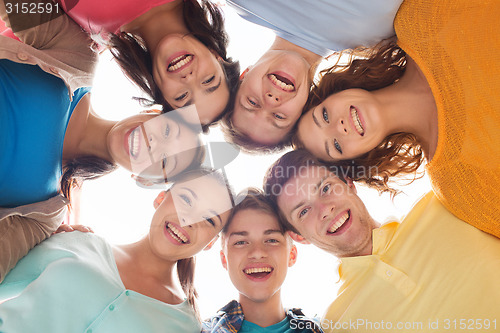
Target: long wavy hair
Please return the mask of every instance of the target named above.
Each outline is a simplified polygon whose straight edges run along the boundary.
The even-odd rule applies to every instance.
[[[405,72],[406,66],[406,53],[392,41],[385,41],[373,48],[358,49],[348,57],[348,61],[344,63],[337,62],[334,66],[321,71],[319,83],[314,85],[304,109],[309,110],[318,105],[328,97],[333,94],[347,89],[358,88],[371,91],[383,88],[392,84],[399,80]],[[352,180],[361,182],[382,192],[389,192],[394,195],[398,192],[387,184],[392,177],[410,178],[410,182],[418,177],[417,170],[424,160],[423,152],[420,144],[413,134],[400,132],[389,135],[374,149],[358,158],[336,161],[335,165],[343,169],[342,173],[349,176]],[[292,139],[292,145],[295,149],[300,148],[305,148],[297,134]]]
[[[228,36],[224,28],[224,18],[219,8],[206,0],[202,0],[200,5],[197,0],[186,0],[182,2],[184,21],[191,34],[199,40],[209,49],[221,57],[220,63],[225,74],[230,96],[228,103],[221,114],[209,124],[204,124],[203,130],[208,131],[208,126],[216,124],[225,113],[232,109],[239,82],[240,66],[238,61],[233,61],[227,54]],[[110,51],[127,77],[133,82],[146,94],[148,98],[135,98],[145,105],[157,104],[162,106],[165,112],[173,109],[171,105],[167,102],[153,78],[152,69],[153,64],[151,55],[144,42],[140,36],[124,32],[117,34],[112,34],[109,43]]]

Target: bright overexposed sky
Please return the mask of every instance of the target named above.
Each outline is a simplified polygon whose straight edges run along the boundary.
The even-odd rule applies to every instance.
[[[117,244],[131,243],[139,239],[148,232],[150,221],[154,211],[153,201],[160,190],[150,190],[138,187],[130,177],[130,173],[120,169],[109,175],[97,180],[86,182],[82,189],[79,222],[92,227],[96,233],[106,238],[110,243]],[[336,258],[310,245],[298,244],[298,263],[290,269],[282,291],[283,303],[285,307],[301,307],[307,315],[322,315],[326,308],[335,297],[337,289]],[[108,52],[104,52],[101,57],[92,91],[92,103],[96,113],[106,119],[117,120],[136,114],[144,109],[130,98],[142,95],[123,75]],[[220,244],[216,243],[212,249],[198,255],[196,278],[196,286],[200,295],[200,307],[202,318],[214,315],[218,309],[238,296],[226,272],[222,267],[219,257]],[[243,69],[255,62],[267,49],[275,37],[271,31],[243,20],[221,1],[221,5],[226,15],[226,27],[230,38],[229,55],[239,60]],[[422,178],[402,188],[405,193],[398,195],[393,202],[388,195],[379,196],[376,191],[358,186],[358,193],[375,220],[382,222],[392,218],[400,219],[410,210],[413,203],[430,189],[428,178]],[[249,186],[261,187],[264,174],[267,169],[280,155],[249,155],[242,153],[225,168],[231,185],[237,192]],[[205,141],[222,141],[223,137],[218,128],[212,128]]]

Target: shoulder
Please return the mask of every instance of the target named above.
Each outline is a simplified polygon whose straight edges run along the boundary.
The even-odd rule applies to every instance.
[[[206,333],[211,332],[223,333],[228,332],[238,332],[241,326],[243,319],[243,312],[240,304],[235,300],[233,300],[219,310],[216,315],[206,320],[202,324],[202,332]]]

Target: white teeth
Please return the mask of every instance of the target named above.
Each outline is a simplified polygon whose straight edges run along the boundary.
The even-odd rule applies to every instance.
[[[287,83],[280,81],[274,74],[270,74],[272,75],[269,75],[270,80],[276,85],[280,87],[282,89],[286,91],[294,91],[295,87],[294,86],[290,84],[285,84]]]
[[[263,267],[261,268],[254,268],[246,269],[244,270],[245,274],[250,274],[266,272],[269,273],[273,270],[269,267]]]
[[[360,135],[364,135],[364,130],[362,126],[361,122],[359,118],[357,110],[353,107],[350,108],[351,116],[351,117],[355,126],[356,130]]]
[[[333,233],[334,232],[344,224],[349,217],[349,213],[347,212],[345,212],[338,220],[328,231],[329,233]]]
[[[129,150],[131,156],[133,157],[137,157],[140,148],[139,141],[140,132],[139,128],[135,128],[130,134],[128,138]]]
[[[183,235],[181,231],[178,230],[175,226],[170,223],[168,225],[168,231],[172,237],[173,235],[174,239],[176,239],[181,241],[184,243],[186,243],[188,241],[187,237]]]
[[[175,65],[170,65],[167,70],[167,71],[172,72],[180,68],[188,63],[192,61],[193,57],[192,55],[186,55],[188,56],[183,55],[174,59],[174,60],[170,63]]]

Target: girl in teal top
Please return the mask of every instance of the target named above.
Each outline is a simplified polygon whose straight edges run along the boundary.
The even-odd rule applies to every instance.
[[[167,192],[162,192],[155,201],[156,211],[152,219],[149,234],[133,244],[113,246],[94,234],[76,232],[56,234],[31,250],[6,277],[0,285],[0,331],[5,333],[16,332],[89,332],[121,332],[201,332],[195,304],[195,290],[193,284],[194,261],[193,256],[204,248],[209,248],[227,220],[231,207],[232,196],[220,174],[206,171],[195,171],[187,174]]]

